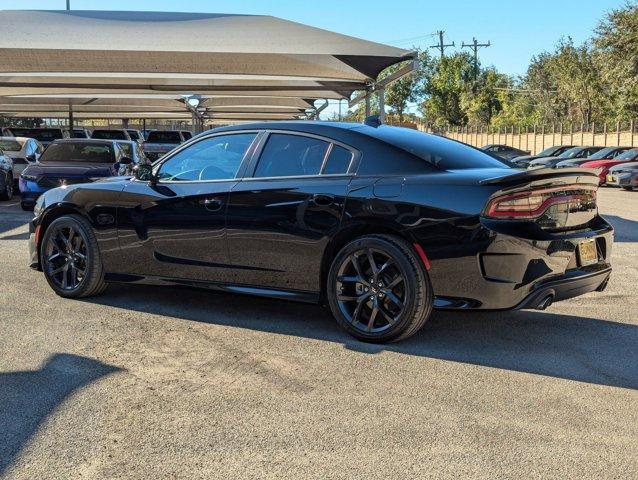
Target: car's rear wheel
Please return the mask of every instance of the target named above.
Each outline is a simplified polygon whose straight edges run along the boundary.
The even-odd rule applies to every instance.
[[[100,254],[95,236],[88,221],[78,215],[67,215],[54,220],[45,231],[41,246],[41,261],[44,274],[50,286],[58,295],[68,298],[77,298],[91,296],[101,293],[106,287]]]
[[[8,172],[5,177],[3,187],[1,192],[0,190],[0,200],[10,200],[13,196],[13,191],[14,183],[13,174],[10,172]]]
[[[353,336],[363,341],[381,343],[402,340],[409,337],[421,329],[431,314],[433,302],[432,288],[427,272],[418,256],[410,244],[401,238],[390,235],[371,235],[356,239],[343,247],[333,261],[328,275],[327,288],[327,297],[332,312],[339,324]]]
[[[634,187],[623,186],[623,188],[622,186],[623,190],[630,191],[632,191]]]

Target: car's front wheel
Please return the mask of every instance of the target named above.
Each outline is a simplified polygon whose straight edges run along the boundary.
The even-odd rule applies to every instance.
[[[42,267],[46,279],[53,290],[62,297],[71,298],[87,297],[101,293],[106,287],[101,259],[96,238],[88,221],[79,215],[68,215],[56,219],[49,225],[44,234],[40,250]]]
[[[381,343],[402,340],[411,336],[421,329],[429,317],[433,307],[433,292],[427,272],[412,245],[398,237],[390,235],[371,235],[356,239],[344,246],[334,259],[328,275],[327,288],[327,298],[332,312],[339,324],[354,337],[366,342]]]
[[[624,189],[622,190],[631,191],[635,188],[634,187],[630,187],[625,186],[621,187]]]

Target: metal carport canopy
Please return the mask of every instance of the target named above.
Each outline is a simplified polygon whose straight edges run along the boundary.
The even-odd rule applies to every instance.
[[[3,33],[0,38],[0,94],[33,92],[72,93],[83,91],[106,93],[110,91],[145,93],[156,91],[186,94],[197,93],[233,93],[241,95],[282,95],[300,98],[349,98],[353,91],[367,88],[387,66],[414,58],[413,52],[324,30],[269,16],[191,13],[91,11],[4,11],[0,12]]]
[[[77,95],[37,95],[0,97],[0,115],[12,117],[19,115],[43,117],[59,117],[61,112],[67,114],[70,106],[77,118],[85,118],[91,113],[95,119],[101,114],[124,114],[134,117],[144,113],[187,113],[186,99],[182,96],[170,95],[135,96],[111,94],[99,97],[75,94]],[[306,110],[313,108],[313,103],[308,100],[280,97],[198,97],[198,106],[206,116],[241,113],[271,114],[291,119],[304,114]]]

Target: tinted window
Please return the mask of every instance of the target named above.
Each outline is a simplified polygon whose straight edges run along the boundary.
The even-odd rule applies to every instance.
[[[481,150],[466,145],[437,135],[427,134],[411,129],[395,127],[382,126],[378,128],[364,127],[367,133],[389,144],[404,150],[436,167],[444,170],[453,169],[492,168],[510,168],[504,161],[499,160]],[[396,171],[394,173],[412,173],[412,171]],[[424,165],[422,169],[423,173],[428,170]],[[367,163],[364,158],[363,164]]]
[[[61,129],[42,129],[36,128],[32,129],[26,128],[10,128],[14,136],[28,137],[36,139],[40,141],[49,142],[58,139],[64,138],[63,133]]]
[[[322,173],[325,174],[341,174],[347,172],[353,156],[352,151],[334,144]]]
[[[186,181],[231,179],[235,177],[245,153],[257,134],[251,133],[223,135],[207,138],[189,146],[173,156],[161,165],[158,174],[160,180],[169,181]]]
[[[192,133],[189,131],[182,131],[182,134],[185,140],[188,140],[192,138]]]
[[[303,136],[283,134],[271,134],[259,160],[254,177],[268,177],[314,175],[319,174],[329,145],[327,142],[317,139]]]
[[[0,150],[5,151],[16,151],[14,152],[20,151],[22,147],[20,143],[18,141],[12,140],[1,140],[0,138]]]
[[[149,143],[173,143],[178,144],[182,142],[182,139],[179,132],[175,131],[153,131],[149,133],[147,141]]]
[[[73,129],[71,132],[70,137],[73,138],[87,138],[86,132],[82,129]]]
[[[86,142],[79,143],[65,142],[63,143],[53,143],[48,146],[40,158],[39,162],[76,162],[99,163],[113,163],[115,160],[113,147],[109,145]]]
[[[140,139],[140,137],[137,131],[135,130],[127,130],[128,133],[131,139],[136,141]]]
[[[99,139],[125,140],[129,140],[126,135],[125,132],[117,130],[94,130],[92,134],[92,138]]]

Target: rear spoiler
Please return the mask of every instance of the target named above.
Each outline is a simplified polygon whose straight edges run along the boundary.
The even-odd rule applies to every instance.
[[[480,181],[480,184],[487,185],[498,185],[502,186],[517,185],[539,180],[550,179],[559,179],[564,177],[569,184],[588,184],[599,185],[599,177],[596,169],[572,168],[562,168],[558,169],[546,168],[539,168],[526,170],[522,172],[491,178]]]

